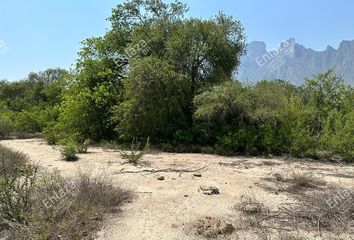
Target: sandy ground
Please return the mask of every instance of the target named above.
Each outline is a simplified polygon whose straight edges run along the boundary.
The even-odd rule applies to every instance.
[[[25,140],[3,140],[0,144],[22,152],[28,155],[31,161],[35,162],[47,170],[57,169],[65,176],[74,176],[79,169],[97,172],[105,172],[119,185],[130,189],[136,193],[133,201],[123,207],[123,211],[119,215],[109,216],[103,228],[98,234],[97,239],[104,240],[182,240],[202,239],[189,227],[191,222],[210,216],[232,221],[238,213],[233,208],[245,194],[253,194],[263,201],[267,207],[274,208],[281,203],[289,200],[289,195],[264,188],[264,179],[275,173],[286,173],[308,171],[327,181],[343,185],[353,186],[354,180],[354,165],[327,164],[323,163],[287,160],[278,158],[270,159],[238,157],[225,157],[202,154],[190,154],[154,153],[145,155],[143,160],[151,166],[139,166],[135,167],[125,163],[118,153],[113,150],[98,148],[90,148],[88,154],[80,154],[78,162],[66,162],[61,160],[59,150],[47,145],[42,139],[27,139]],[[201,177],[195,177],[193,172],[181,173],[177,172],[159,173],[142,172],[138,173],[122,173],[128,171],[140,171],[146,169],[169,169],[200,169]],[[205,195],[200,190],[201,185],[216,186],[220,191],[220,195]],[[256,239],[246,233],[238,233],[226,239]],[[159,176],[164,176],[165,180],[157,180]],[[326,239],[324,238],[310,238],[314,239]]]

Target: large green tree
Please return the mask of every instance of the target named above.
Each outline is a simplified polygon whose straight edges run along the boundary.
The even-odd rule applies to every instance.
[[[190,96],[190,90],[185,75],[176,72],[173,66],[160,59],[153,57],[146,57],[133,63],[125,82],[126,100],[117,107],[115,116],[118,123],[117,129],[123,138],[128,139],[135,137],[151,137],[152,140],[159,141],[170,138],[178,129],[185,129],[188,125],[188,104]]]

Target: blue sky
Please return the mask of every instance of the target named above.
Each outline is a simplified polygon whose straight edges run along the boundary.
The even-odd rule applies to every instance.
[[[112,8],[122,1],[113,0],[0,0],[0,79],[16,80],[23,78],[31,71],[39,71],[51,67],[59,67],[70,68],[75,61],[82,40],[89,37],[103,35],[109,26],[106,19],[110,14]],[[248,41],[259,40],[265,41],[269,49],[275,47],[282,41],[292,37],[296,38],[297,42],[316,50],[323,50],[329,45],[337,48],[341,40],[354,40],[354,1],[350,0],[335,1],[331,0],[299,0],[293,1],[285,0],[181,0],[190,6],[189,16],[205,18],[215,15],[219,10],[234,16],[242,22],[246,30]]]

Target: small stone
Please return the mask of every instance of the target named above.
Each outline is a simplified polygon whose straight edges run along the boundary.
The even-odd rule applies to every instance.
[[[184,197],[188,197],[188,194],[184,194]]]
[[[218,188],[214,186],[200,186],[200,190],[206,195],[216,195],[220,194],[220,192]]]
[[[201,173],[194,173],[193,175],[196,177],[202,177]]]
[[[165,180],[165,177],[164,176],[160,176],[156,179],[161,181]]]

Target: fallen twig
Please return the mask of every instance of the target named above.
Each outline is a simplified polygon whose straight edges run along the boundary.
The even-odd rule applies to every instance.
[[[173,168],[159,169],[145,169],[137,171],[132,171],[126,170],[128,171],[122,171],[125,169],[120,170],[119,172],[115,172],[115,174],[129,174],[146,173],[152,173],[150,174],[159,173],[165,172],[164,173],[170,172],[180,173],[186,173],[197,172],[206,168],[207,166],[207,164],[205,164],[205,165],[199,168],[195,169],[177,169]]]

